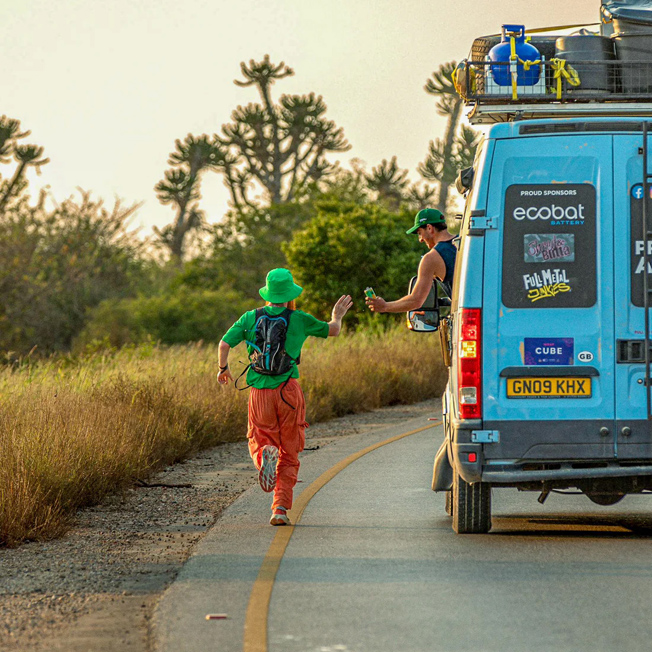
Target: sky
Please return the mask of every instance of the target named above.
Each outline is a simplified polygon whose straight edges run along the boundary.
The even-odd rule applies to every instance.
[[[175,217],[172,208],[159,204],[153,187],[162,179],[176,138],[218,132],[236,106],[259,100],[254,88],[238,88],[232,80],[241,78],[240,62],[269,56],[274,64],[284,60],[296,73],[273,86],[273,95],[316,92],[328,105],[326,116],[342,128],[352,148],[339,158],[344,166],[353,158],[361,159],[369,169],[394,155],[413,180],[419,180],[415,167],[426,158],[429,140],[442,136],[445,123],[435,112],[435,99],[423,90],[425,82],[441,63],[467,57],[474,37],[499,32],[503,23],[525,24],[526,28],[598,22],[600,0],[553,1],[542,3],[519,0],[289,0],[0,0],[0,15],[4,59],[0,113],[16,119],[32,134],[21,142],[42,145],[50,162],[39,177],[30,172],[31,192],[46,186],[58,202],[85,189],[111,206],[117,197],[125,204],[143,203],[132,223],[146,236],[154,225],[162,228]],[[209,222],[218,222],[228,208],[228,193],[219,174],[207,174],[202,181],[202,207]]]

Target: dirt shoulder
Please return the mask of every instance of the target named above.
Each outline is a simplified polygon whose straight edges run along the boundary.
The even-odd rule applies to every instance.
[[[157,600],[207,530],[216,524],[222,512],[244,491],[257,482],[244,441],[213,448],[188,461],[166,468],[144,486],[133,487],[122,495],[109,498],[103,504],[80,512],[72,529],[61,539],[46,543],[29,543],[15,550],[0,549],[0,649],[10,652],[23,651],[65,650],[69,652],[99,652],[119,650],[126,652],[151,652],[149,621]],[[305,456],[340,437],[367,431],[421,416],[425,418],[440,415],[440,401],[435,399],[410,406],[394,406],[314,425],[308,429]]]

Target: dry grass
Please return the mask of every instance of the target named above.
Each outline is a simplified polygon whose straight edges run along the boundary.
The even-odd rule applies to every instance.
[[[108,354],[97,354],[74,360],[64,358],[0,371],[0,544],[15,545],[27,539],[46,539],[61,535],[75,509],[97,502],[108,493],[120,490],[164,465],[178,461],[207,446],[245,438],[247,393],[216,385],[217,348],[196,346],[165,348],[142,346]],[[382,334],[357,334],[324,341],[313,341],[304,351],[301,375],[308,406],[308,420],[314,422],[392,404],[414,402],[442,394],[445,379],[436,336],[420,336],[399,329]],[[233,363],[247,357],[243,349],[232,352]]]

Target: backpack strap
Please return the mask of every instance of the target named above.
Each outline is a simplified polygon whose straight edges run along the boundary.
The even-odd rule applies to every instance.
[[[286,319],[288,325],[288,329],[289,331],[290,319],[290,318],[294,311],[288,308],[286,308],[284,312],[282,314]],[[296,365],[300,364],[301,358],[301,353],[299,353],[299,356],[295,359],[293,359]]]
[[[255,310],[254,323],[254,328],[253,333],[254,337],[251,339],[255,339],[255,334],[258,322],[265,313],[264,308],[258,308]],[[254,341],[252,341],[245,339],[245,343],[260,353],[260,350]],[[251,355],[248,356],[251,358]]]
[[[237,383],[242,377],[249,369],[252,365],[251,364],[247,365],[235,381],[234,383],[234,387],[239,390],[241,391],[249,388],[252,385],[247,385],[244,387],[238,387]]]
[[[291,378],[291,374],[284,382],[281,387],[280,394],[280,396],[283,402],[287,404],[291,409],[296,410],[296,406],[291,405],[285,398],[283,395],[283,391],[289,382]]]
[[[251,361],[243,370],[234,383],[235,388],[239,390],[243,390],[247,389],[251,387],[251,385],[247,385],[244,387],[238,387],[238,382],[242,377],[249,369],[252,365]],[[264,307],[260,307],[262,308],[257,308],[255,312],[254,331],[259,319],[265,314]],[[257,347],[255,343],[245,339],[246,344],[251,346],[256,349]]]

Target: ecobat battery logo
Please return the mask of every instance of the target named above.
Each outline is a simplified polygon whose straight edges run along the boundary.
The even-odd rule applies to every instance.
[[[519,222],[527,221],[534,222],[539,221],[548,223],[552,225],[583,225],[587,216],[586,206],[579,195],[577,188],[521,188],[518,196],[523,202],[518,202],[512,211],[513,219]]]
[[[575,224],[584,223],[585,217],[585,206],[582,204],[563,206],[553,204],[541,206],[530,206],[526,208],[521,206],[516,207],[513,212],[513,218],[518,221],[522,221],[526,219],[531,221],[540,220],[546,221],[550,220],[552,224]]]

